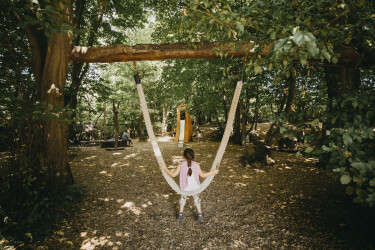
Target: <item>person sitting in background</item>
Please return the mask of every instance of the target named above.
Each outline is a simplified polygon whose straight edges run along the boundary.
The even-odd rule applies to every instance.
[[[130,142],[128,143],[131,144],[132,144],[132,141],[128,133],[126,132],[128,131],[124,131],[124,132],[121,137],[121,140],[126,141]]]

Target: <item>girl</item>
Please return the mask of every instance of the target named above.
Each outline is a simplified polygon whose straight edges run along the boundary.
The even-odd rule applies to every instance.
[[[202,136],[201,131],[198,129],[197,133],[198,143],[199,145],[202,141],[201,138]]]
[[[166,166],[161,167],[170,177],[175,177],[180,173],[180,189],[186,191],[190,191],[198,189],[200,186],[199,176],[203,178],[219,173],[220,172],[216,169],[210,172],[203,172],[197,162],[193,161],[194,157],[194,152],[192,148],[188,148],[184,150],[183,156],[186,160],[181,163],[173,172],[169,170]],[[198,212],[198,221],[203,221],[203,214],[201,210],[201,201],[197,195],[193,196],[195,205],[196,205]],[[177,219],[182,221],[183,217],[183,210],[186,203],[186,196],[182,195],[179,203],[180,207],[179,213]]]

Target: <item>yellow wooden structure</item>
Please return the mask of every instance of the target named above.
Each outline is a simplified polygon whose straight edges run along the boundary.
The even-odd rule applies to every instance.
[[[190,116],[187,109],[187,105],[186,104],[182,104],[177,107],[177,125],[176,132],[175,141],[178,142],[180,129],[180,115],[182,110],[186,111],[185,112],[185,119],[184,138],[184,142],[188,142],[192,140],[193,130],[191,117]]]

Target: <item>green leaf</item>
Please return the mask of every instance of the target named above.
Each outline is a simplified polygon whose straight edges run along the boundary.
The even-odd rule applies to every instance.
[[[283,135],[287,130],[288,129],[284,127],[280,127],[280,134]]]
[[[375,187],[375,178],[371,179],[369,182],[369,184],[371,187]]]
[[[236,23],[236,28],[239,32],[240,33],[244,33],[244,26],[239,22]]]
[[[311,122],[311,126],[315,127],[316,126],[319,124],[319,119],[316,119]]]
[[[272,32],[270,36],[271,39],[274,40],[276,39],[276,32]]]
[[[317,57],[315,56],[319,53],[319,49],[316,45],[315,42],[311,42],[307,43],[307,51],[309,52],[310,56],[315,57]]]
[[[304,42],[304,33],[300,31],[296,31],[296,32],[293,37],[293,41],[299,46],[303,44]]]
[[[331,57],[331,56],[326,50],[322,50],[321,52],[324,57],[329,61],[330,61]]]
[[[254,70],[255,74],[258,74],[262,72],[262,68],[258,65],[255,65]]]
[[[274,46],[274,50],[277,51],[277,50],[281,50],[283,46],[287,43],[288,39],[289,38],[282,38],[275,42]]]
[[[305,150],[306,153],[310,153],[315,149],[312,147],[307,147]]]
[[[343,175],[342,177],[341,175],[340,182],[344,185],[349,184],[351,180],[351,177],[348,175]]]
[[[307,59],[305,55],[304,55],[300,57],[300,62],[302,66],[305,66],[307,62]]]
[[[350,145],[352,142],[353,141],[351,137],[348,133],[344,133],[343,136],[343,141],[346,146]]]
[[[273,67],[272,61],[269,65],[269,69],[270,71],[274,68]]]
[[[305,41],[308,42],[316,42],[317,39],[315,37],[312,33],[308,32],[306,32],[304,38]]]

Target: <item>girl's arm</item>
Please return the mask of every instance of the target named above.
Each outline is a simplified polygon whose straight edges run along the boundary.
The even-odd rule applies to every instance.
[[[174,178],[175,177],[179,174],[180,170],[180,165],[178,165],[178,166],[174,171],[170,171],[166,166],[161,166],[160,168],[165,171],[168,175]]]
[[[218,174],[219,172],[219,170],[217,169],[214,170],[209,172],[203,172],[200,167],[198,163],[198,165],[199,173],[200,177],[205,178],[211,176],[215,174]]]

